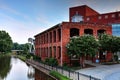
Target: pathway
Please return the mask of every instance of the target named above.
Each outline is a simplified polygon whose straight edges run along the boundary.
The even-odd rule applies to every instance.
[[[68,70],[63,70],[65,69],[57,67],[53,67],[40,63],[39,63],[33,60],[28,60],[25,62],[31,65],[41,71],[48,74],[49,76],[49,71],[54,70],[68,77],[73,80],[99,80],[99,79],[90,75],[81,74],[77,72]]]
[[[90,75],[92,75],[94,77],[98,78],[102,80],[120,80],[120,64],[115,64],[117,65],[98,65],[100,66],[90,68],[78,70],[76,71],[81,73],[83,74]]]

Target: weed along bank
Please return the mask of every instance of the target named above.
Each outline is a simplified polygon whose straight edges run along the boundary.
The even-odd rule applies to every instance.
[[[113,27],[112,24],[120,23],[120,12],[114,12],[102,14],[99,13],[86,5],[81,5],[83,6],[71,7],[69,10],[69,22],[62,22],[42,32],[35,35],[35,54],[40,57],[43,61],[47,58],[55,58],[58,62],[58,64],[62,66],[62,65],[66,63],[69,64],[72,59],[70,60],[69,56],[66,54],[67,52],[66,46],[68,42],[69,42],[71,37],[76,36],[81,36],[85,34],[93,35],[96,38],[98,38],[98,35],[101,34],[105,33],[111,35],[114,33],[112,30]],[[98,51],[93,59],[88,55],[84,58],[86,59],[94,62],[98,61],[99,62],[104,60],[106,61],[110,61],[112,57],[112,53],[110,52],[106,52],[107,54],[102,53],[104,52],[100,52]]]

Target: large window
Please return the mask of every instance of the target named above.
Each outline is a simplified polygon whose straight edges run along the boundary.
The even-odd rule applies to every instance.
[[[93,35],[93,30],[91,29],[85,29],[84,31],[84,35],[85,34]]]
[[[120,24],[112,24],[112,35],[116,36],[120,36]]]
[[[58,41],[61,41],[61,29],[58,29]]]
[[[49,47],[49,57],[52,57],[52,47]]]
[[[47,40],[46,38],[48,44],[48,32],[47,34]]]
[[[97,35],[102,34],[106,32],[106,30],[102,29],[98,30],[97,31]]]
[[[52,32],[50,32],[50,43],[52,43]]]
[[[58,59],[62,58],[61,57],[61,48],[62,47],[58,46]]]
[[[53,47],[54,51],[54,58],[56,58],[56,46]]]
[[[72,18],[72,22],[79,22],[83,21],[83,16],[79,15],[77,11],[76,13]]]
[[[79,36],[79,29],[75,28],[71,28],[70,31],[70,37],[77,36]]]
[[[54,38],[54,42],[56,42],[56,31],[53,32],[54,37],[52,38]]]

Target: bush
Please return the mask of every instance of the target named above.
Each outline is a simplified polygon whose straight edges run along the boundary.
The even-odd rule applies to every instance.
[[[59,80],[72,80],[67,77],[55,71],[51,71],[50,74],[51,75],[58,79]]]
[[[28,53],[26,56],[27,59],[30,59],[31,57],[30,53],[29,55]]]
[[[46,64],[53,66],[57,66],[58,64],[58,63],[57,59],[53,58],[46,58],[45,61]]]
[[[49,58],[46,58],[45,61],[46,64],[49,65]]]
[[[33,55],[33,59],[39,62],[41,61],[41,58],[39,56]]]

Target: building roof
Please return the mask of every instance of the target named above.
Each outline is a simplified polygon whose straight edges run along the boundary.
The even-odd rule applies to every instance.
[[[78,6],[69,8],[70,10],[69,11],[73,10],[74,12],[78,11],[80,15],[84,16],[88,16],[97,15],[100,13],[98,12],[86,5],[81,5],[83,6]],[[72,14],[72,13],[71,12],[71,14]]]
[[[41,32],[34,36],[35,37],[41,34],[49,31],[55,28],[60,27],[61,23],[54,25],[53,27],[49,28],[46,30],[42,32]]]

